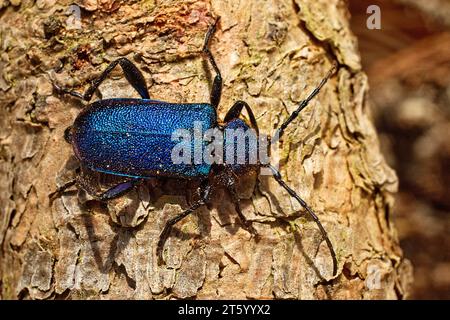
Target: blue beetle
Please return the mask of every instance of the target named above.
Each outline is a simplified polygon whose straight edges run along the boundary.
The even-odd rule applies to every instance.
[[[143,99],[120,98],[99,100],[85,107],[76,118],[73,125],[66,129],[65,138],[72,146],[81,168],[126,178],[126,180],[101,193],[93,189],[89,180],[81,174],[58,189],[51,197],[76,184],[97,199],[104,201],[121,196],[146,179],[157,177],[165,177],[179,179],[195,179],[200,181],[200,199],[189,208],[167,222],[160,235],[157,249],[158,261],[163,262],[162,252],[165,242],[176,223],[209,201],[211,189],[218,186],[225,187],[229,192],[235,204],[235,209],[245,228],[252,233],[257,234],[240,209],[238,194],[235,187],[238,177],[244,173],[262,166],[248,163],[238,165],[216,164],[174,164],[171,158],[171,152],[177,142],[172,140],[174,130],[183,129],[192,130],[195,122],[201,122],[205,129],[217,128],[222,131],[228,128],[239,128],[245,131],[252,128],[258,133],[258,128],[254,113],[245,101],[237,101],[227,113],[222,123],[219,124],[216,111],[220,101],[222,88],[222,79],[220,71],[209,48],[210,40],[215,31],[218,20],[208,29],[202,51],[206,56],[215,72],[209,103],[198,103],[180,104],[151,100],[144,77],[136,66],[126,58],[119,58],[111,63],[83,94],[54,85],[56,90],[89,102],[101,83],[116,66],[120,65],[126,78]],[[333,261],[333,274],[337,273],[337,259],[332,245],[327,234],[314,211],[283,180],[277,169],[270,165],[264,165],[271,170],[276,181],[293,197],[300,203],[317,224],[329,248]],[[321,82],[278,129],[276,137],[281,138],[285,129],[320,91],[327,81],[337,70],[336,64]],[[239,118],[244,108],[248,115],[249,123]]]

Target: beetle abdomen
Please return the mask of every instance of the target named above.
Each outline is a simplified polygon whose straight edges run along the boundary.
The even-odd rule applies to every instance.
[[[216,111],[208,104],[175,104],[152,100],[132,99],[109,99],[95,102],[82,111],[75,121],[71,131],[71,140],[75,153],[82,164],[94,170],[119,175],[134,177],[149,177],[162,176],[184,178],[190,178],[207,175],[211,166],[203,162],[199,164],[174,164],[172,157],[172,150],[179,141],[172,141],[172,135],[176,130],[183,129],[193,131],[195,121],[201,123],[203,130],[211,128],[216,124]],[[193,142],[190,149],[194,150]],[[203,143],[204,148],[207,143]]]

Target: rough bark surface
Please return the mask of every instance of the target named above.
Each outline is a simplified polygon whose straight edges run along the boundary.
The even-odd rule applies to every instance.
[[[340,0],[246,1],[127,1],[97,0],[75,1],[82,9],[81,29],[70,29],[68,23],[74,20],[66,11],[73,1],[35,0],[0,1],[0,122],[0,202],[0,294],[3,299],[30,298],[137,298],[279,298],[283,299],[402,298],[406,296],[411,279],[411,265],[402,256],[395,230],[390,219],[397,179],[382,157],[367,103],[367,78],[361,70],[355,38],[349,29],[346,3]],[[244,212],[262,237],[257,243],[241,226],[227,193],[218,190],[208,208],[204,207],[178,225],[167,243],[167,264],[159,267],[154,254],[159,233],[167,219],[184,209],[192,199],[193,185],[153,180],[126,196],[104,205],[75,190],[49,203],[49,194],[73,176],[76,164],[71,147],[63,140],[63,132],[83,106],[80,102],[54,93],[49,78],[80,91],[115,58],[126,55],[144,71],[152,98],[177,102],[209,101],[211,74],[199,54],[207,27],[218,14],[222,18],[211,47],[225,80],[219,115],[223,115],[236,99],[245,100],[254,108],[262,133],[271,133],[318,83],[336,59],[340,62],[339,72],[287,131],[282,147],[280,169],[287,182],[317,211],[338,255],[338,275],[333,278],[330,254],[314,222],[301,215],[302,209],[271,178],[261,177],[242,184],[240,192]],[[100,87],[101,97],[136,97],[119,70]]]

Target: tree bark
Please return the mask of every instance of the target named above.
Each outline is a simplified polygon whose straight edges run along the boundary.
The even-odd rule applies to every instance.
[[[89,298],[115,299],[189,298],[342,299],[405,298],[411,281],[411,265],[403,257],[392,221],[393,194],[397,189],[397,177],[381,156],[367,101],[367,78],[361,68],[355,39],[349,28],[346,4],[342,0],[246,1],[213,0],[209,1],[134,1],[88,0],[75,2],[81,7],[81,29],[70,28],[78,20],[66,12],[72,1],[36,0],[0,1],[0,43],[1,47],[0,108],[1,169],[0,202],[0,293],[2,299]],[[280,170],[287,183],[303,197],[318,214],[336,250],[338,261],[338,274],[333,277],[330,253],[315,223],[300,214],[304,212],[271,177],[242,181],[239,192],[244,213],[258,231],[261,239],[257,242],[241,226],[231,201],[222,190],[215,193],[211,205],[200,209],[177,225],[166,245],[166,265],[158,266],[155,254],[159,234],[166,221],[190,204],[195,187],[188,183],[154,180],[121,198],[103,205],[74,190],[58,198],[50,206],[49,195],[72,177],[77,164],[70,146],[63,139],[64,129],[72,123],[82,106],[80,101],[54,93],[50,80],[81,91],[115,58],[125,56],[136,63],[146,78],[152,98],[174,102],[208,102],[212,75],[200,54],[205,32],[216,16],[222,17],[211,48],[225,80],[219,114],[221,118],[237,99],[248,101],[255,112],[261,132],[271,134],[319,82],[336,60],[340,63],[339,72],[287,130],[281,150]],[[100,87],[101,97],[137,97],[119,70]]]

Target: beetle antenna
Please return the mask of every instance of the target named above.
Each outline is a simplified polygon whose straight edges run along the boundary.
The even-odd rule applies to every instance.
[[[333,276],[337,275],[337,265],[338,267],[337,259],[335,251],[326,231],[322,225],[318,217],[314,212],[302,198],[292,189],[284,182],[279,171],[276,168],[269,164],[267,166],[272,172],[275,179],[291,196],[295,198],[308,213],[310,217],[314,220],[318,227],[330,251],[331,256],[333,261]]]
[[[271,143],[277,142],[283,135],[286,128],[299,114],[305,107],[307,107],[311,100],[319,93],[322,88],[330,78],[334,75],[337,70],[338,64],[334,63],[333,67],[329,70],[327,74],[322,80],[318,86],[313,90],[307,98],[300,103],[298,107],[289,117],[277,130],[271,141]]]

